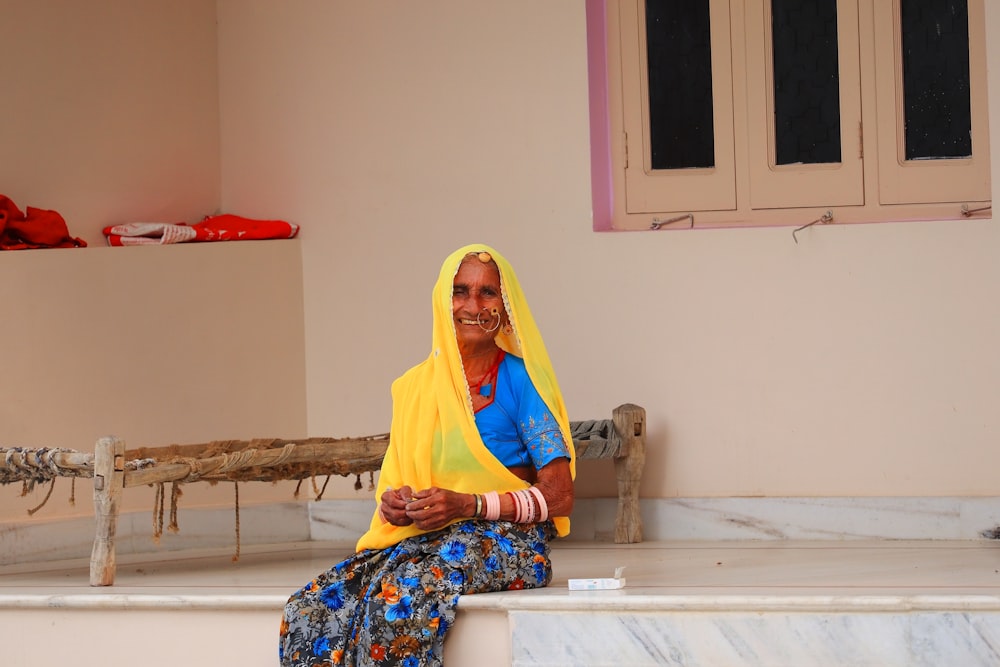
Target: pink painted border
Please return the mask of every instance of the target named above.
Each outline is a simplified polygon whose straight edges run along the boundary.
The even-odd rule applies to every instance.
[[[606,20],[606,0],[586,0],[586,11],[590,121],[592,213],[594,231],[608,231],[613,229],[613,189],[610,154],[610,129],[608,109],[608,86]]]

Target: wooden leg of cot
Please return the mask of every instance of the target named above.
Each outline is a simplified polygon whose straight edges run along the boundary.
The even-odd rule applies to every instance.
[[[124,442],[114,437],[103,437],[96,443],[94,462],[94,502],[96,526],[96,536],[93,546],[90,564],[90,586],[110,586],[114,584],[116,569],[115,539],[120,499],[124,486],[124,472],[125,446]]]
[[[623,404],[613,410],[613,421],[621,441],[621,451],[619,456],[614,459],[619,497],[615,526],[615,542],[620,544],[641,542],[643,538],[639,499],[639,489],[645,458],[645,411],[642,407],[632,404]]]

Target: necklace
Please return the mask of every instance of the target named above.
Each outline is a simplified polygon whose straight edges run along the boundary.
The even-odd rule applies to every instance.
[[[498,373],[499,366],[505,354],[503,350],[499,350],[493,363],[483,376],[474,382],[468,379],[470,393],[477,393],[485,397],[491,397],[494,382]]]

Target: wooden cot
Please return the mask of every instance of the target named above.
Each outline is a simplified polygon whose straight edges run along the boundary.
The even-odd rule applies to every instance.
[[[90,586],[113,586],[116,572],[115,540],[121,495],[126,488],[166,483],[181,484],[197,482],[301,480],[336,474],[346,476],[378,471],[388,444],[388,434],[355,438],[311,438],[296,440],[265,439],[216,441],[210,443],[127,449],[122,439],[112,436],[99,439],[93,454],[63,449],[46,450],[0,449],[0,484],[19,480],[44,481],[59,476],[93,477],[96,529],[90,564]],[[642,542],[642,526],[639,509],[638,490],[645,458],[645,409],[629,403],[614,408],[611,419],[571,422],[572,437],[578,459],[613,459],[619,491],[614,540],[617,544]]]

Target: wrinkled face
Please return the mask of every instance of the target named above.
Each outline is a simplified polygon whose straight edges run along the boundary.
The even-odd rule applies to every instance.
[[[473,347],[492,342],[507,319],[502,297],[499,270],[493,262],[483,263],[476,257],[467,257],[462,262],[453,282],[453,317],[458,340],[460,347]]]

